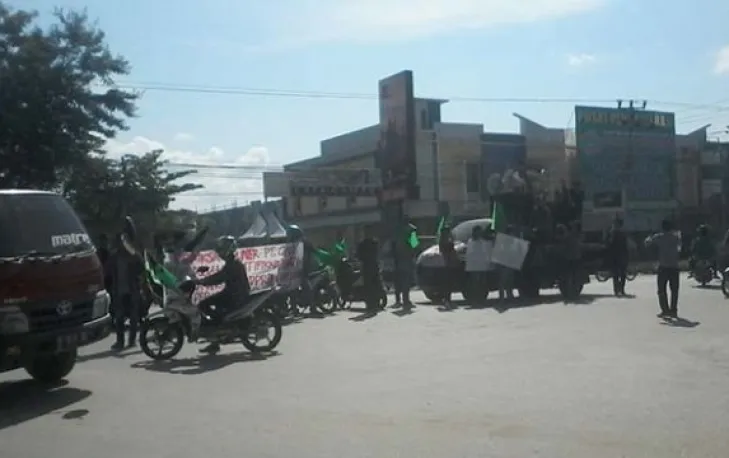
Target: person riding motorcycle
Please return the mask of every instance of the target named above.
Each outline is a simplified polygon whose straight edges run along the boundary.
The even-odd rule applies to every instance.
[[[236,252],[237,246],[235,238],[231,236],[222,236],[216,241],[215,250],[224,263],[220,270],[210,275],[197,279],[195,283],[202,286],[213,286],[223,284],[224,286],[222,290],[207,297],[199,302],[198,307],[215,322],[222,321],[227,310],[237,304],[243,304],[250,294],[250,286],[245,265],[236,258]],[[216,341],[211,341],[210,345],[202,349],[201,352],[208,353],[216,353],[220,348],[220,343]]]
[[[708,228],[705,224],[698,227],[697,236],[692,243],[691,247],[690,270],[692,273],[697,262],[701,261],[708,262],[712,269],[716,270],[716,252],[714,244],[709,237]]]

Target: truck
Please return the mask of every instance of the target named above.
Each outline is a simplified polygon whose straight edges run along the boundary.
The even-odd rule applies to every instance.
[[[70,204],[60,194],[37,190],[0,190],[0,373],[24,368],[31,377],[43,383],[55,383],[65,378],[74,369],[79,348],[100,341],[111,333],[110,297],[104,286],[103,269],[87,230]]]
[[[581,257],[576,282],[565,282],[560,266],[564,265],[562,245],[558,233],[560,229],[570,226],[574,229],[575,221],[579,221],[582,211],[581,197],[579,187],[564,189],[551,200],[546,199],[536,188],[534,181],[527,180],[519,185],[501,186],[502,177],[496,177],[497,185],[491,184],[492,208],[498,204],[500,210],[498,215],[502,227],[511,226],[512,230],[530,241],[530,248],[521,270],[515,275],[515,285],[520,297],[533,299],[539,297],[541,289],[557,288],[563,296],[574,296],[580,294],[585,284],[589,282],[589,273],[596,270],[596,265],[600,265],[604,256],[604,247],[600,244],[580,242]],[[431,302],[442,302],[444,294],[443,278],[453,281],[453,276],[442,275],[446,266],[437,244],[425,250],[416,260],[416,283]],[[463,221],[453,227],[452,232],[456,254],[460,260],[455,277],[455,284],[448,285],[452,292],[460,292],[468,302],[481,298],[472,297],[465,270],[465,258],[466,244],[475,226],[487,227],[496,224],[492,217]],[[486,278],[485,293],[499,289],[497,273],[493,270]],[[504,180],[513,180],[513,172],[504,173]],[[567,284],[575,286],[576,291],[566,291]]]

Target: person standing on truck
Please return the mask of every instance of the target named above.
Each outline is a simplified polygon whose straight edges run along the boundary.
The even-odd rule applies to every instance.
[[[626,296],[625,289],[629,257],[628,239],[623,229],[623,221],[621,217],[616,217],[606,239],[606,262],[611,272],[613,284],[614,296]]]
[[[129,319],[129,334],[127,342],[127,347],[134,347],[136,343],[141,305],[141,278],[144,272],[144,266],[139,257],[128,251],[123,242],[122,235],[118,234],[115,249],[109,258],[108,266],[110,270],[112,287],[111,294],[112,304],[111,308],[116,332],[116,341],[111,350],[118,351],[125,347],[125,321]]]
[[[657,276],[658,296],[660,312],[657,316],[660,318],[677,318],[677,310],[680,278],[679,269],[679,265],[681,246],[681,240],[680,235],[675,232],[673,223],[667,219],[662,222],[662,230],[646,238],[644,243],[648,246],[655,246],[658,251],[658,272]],[[670,289],[670,306],[666,288]]]

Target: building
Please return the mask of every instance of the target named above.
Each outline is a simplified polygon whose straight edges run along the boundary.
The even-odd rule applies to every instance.
[[[340,195],[336,192],[320,192],[315,195],[294,195],[292,183],[311,173],[313,182],[320,181],[318,185],[326,187],[326,182],[341,171],[369,170],[373,175],[380,175],[382,169],[399,167],[411,180],[403,196],[402,211],[424,233],[434,233],[439,215],[447,212],[455,219],[482,217],[490,210],[481,197],[481,167],[483,124],[450,123],[442,121],[442,106],[448,101],[412,97],[410,108],[405,111],[412,122],[412,158],[392,158],[410,147],[401,145],[397,152],[386,153],[384,158],[382,145],[389,131],[383,133],[382,112],[380,123],[324,140],[320,144],[320,156],[285,165],[282,173],[264,173],[264,192],[267,197],[281,197],[285,203],[285,219],[298,223],[314,239],[330,240],[340,236],[355,240],[361,238],[366,228],[382,226],[384,222],[382,204],[393,191],[385,185],[381,193]],[[401,73],[380,82],[380,95],[383,96],[382,83],[403,75]],[[393,162],[412,162],[405,166]]]
[[[660,222],[666,217],[675,216],[678,209],[677,188],[677,153],[674,114],[633,108],[613,108],[576,106],[575,110],[576,158],[579,177],[585,189],[583,228],[588,231],[600,231],[609,226],[616,215],[621,215],[629,231],[650,231],[660,227]]]

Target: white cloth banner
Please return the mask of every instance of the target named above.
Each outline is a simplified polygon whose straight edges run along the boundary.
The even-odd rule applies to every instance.
[[[245,265],[252,292],[271,287],[275,285],[286,289],[298,286],[303,262],[303,243],[285,243],[237,249],[236,256]],[[201,266],[206,266],[210,269],[201,276],[207,276],[216,272],[222,267],[223,262],[213,250],[201,251],[192,263],[193,271]],[[222,285],[218,286],[208,287],[197,286],[192,301],[196,303],[200,300],[222,289]]]

